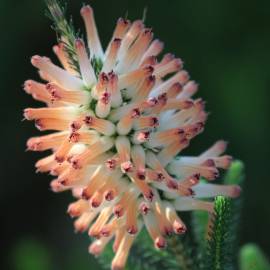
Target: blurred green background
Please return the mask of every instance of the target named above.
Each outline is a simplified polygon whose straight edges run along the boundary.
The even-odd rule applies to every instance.
[[[246,166],[246,179],[244,191],[244,208],[240,236],[241,244],[252,241],[259,244],[266,253],[270,255],[270,209],[269,148],[270,108],[269,104],[270,92],[270,0],[249,1],[243,0],[185,0],[140,0],[126,1],[84,0],[95,8],[96,19],[103,45],[108,42],[118,16],[125,16],[127,10],[129,19],[141,18],[144,7],[148,7],[146,24],[152,27],[157,37],[164,41],[166,45],[165,51],[174,53],[185,61],[186,68],[194,79],[200,83],[200,94],[207,102],[207,109],[211,113],[204,133],[193,141],[190,151],[196,154],[208,147],[216,140],[221,138],[230,142],[228,152],[234,156],[244,161]],[[28,137],[38,134],[32,123],[21,122],[23,107],[40,106],[23,92],[21,86],[26,79],[32,78],[37,79],[37,73],[30,63],[30,56],[36,54],[52,56],[52,47],[55,43],[55,34],[50,28],[50,22],[44,15],[45,4],[43,0],[0,0],[0,14],[1,36],[0,40],[1,114],[1,161],[0,165],[1,236],[0,242],[3,249],[0,268],[16,270],[79,269],[99,269],[94,259],[87,252],[88,240],[86,235],[74,235],[72,221],[65,213],[68,203],[73,200],[69,194],[53,194],[49,189],[50,176],[34,174],[34,162],[44,154],[25,153],[25,143]],[[77,27],[83,29],[79,13],[81,0],[69,0],[68,6]]]

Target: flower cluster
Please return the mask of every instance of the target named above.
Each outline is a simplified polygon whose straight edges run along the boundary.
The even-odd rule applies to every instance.
[[[91,253],[99,255],[110,240],[114,239],[113,248],[116,254],[112,263],[112,269],[123,269],[131,246],[140,230],[145,226],[158,249],[166,247],[166,235],[184,233],[187,228],[176,211],[203,210],[213,212],[213,203],[206,199],[221,195],[236,197],[240,191],[238,186],[226,186],[207,183],[200,181],[201,177],[211,182],[219,176],[219,168],[226,169],[230,165],[231,157],[223,154],[227,144],[223,141],[219,141],[199,156],[183,156],[182,152],[194,137],[203,131],[207,115],[204,109],[204,102],[200,99],[192,99],[198,88],[196,83],[190,79],[188,72],[183,69],[183,61],[172,54],[165,54],[158,62],[157,57],[163,49],[163,43],[157,39],[153,39],[153,30],[145,27],[143,21],[139,20],[133,22],[120,18],[107,48],[103,51],[96,28],[92,7],[84,6],[81,10],[87,33],[87,47],[82,39],[75,39],[74,46],[80,71],[74,68],[65,47],[66,41],[64,37],[53,49],[63,67],[57,67],[48,57],[33,56],[31,62],[39,71],[41,78],[47,83],[41,83],[31,80],[26,81],[24,88],[33,98],[46,104],[46,108],[29,108],[24,110],[24,117],[28,120],[34,120],[38,129],[42,131],[53,130],[52,134],[28,139],[27,148],[34,151],[52,150],[52,154],[36,162],[37,172],[47,172],[56,177],[51,183],[52,190],[56,192],[71,190],[76,201],[69,205],[68,212],[72,217],[76,217],[75,228],[78,232],[88,231],[88,235],[97,239],[88,247]],[[100,63],[99,73],[94,66],[93,62]]]

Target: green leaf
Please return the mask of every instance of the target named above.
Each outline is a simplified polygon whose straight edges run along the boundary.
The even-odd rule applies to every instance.
[[[253,244],[246,244],[241,248],[239,261],[240,259],[240,270],[270,270],[270,263],[262,251],[257,245]]]
[[[229,231],[231,244],[231,250],[233,264],[233,268],[231,269],[236,269],[237,261],[238,260],[237,256],[239,248],[239,240],[238,238],[241,221],[241,216],[243,201],[243,194],[241,193],[239,197],[232,200],[231,207],[231,219]],[[225,175],[223,180],[224,184],[233,185],[239,185],[242,189],[244,182],[244,165],[241,161],[237,160],[236,159],[231,165],[229,169]]]
[[[231,213],[231,200],[222,196],[215,197],[214,214],[209,229],[210,229],[206,247],[206,253],[204,257],[203,269],[208,270],[227,270],[232,269],[231,244],[229,232]]]
[[[233,162],[224,177],[224,184],[226,184],[230,185],[235,184],[242,185],[244,180],[244,165],[242,161],[237,160]]]
[[[167,238],[168,244],[167,248],[163,250],[158,250],[154,248],[154,244],[144,228],[138,237],[130,255],[127,269],[134,270],[154,270],[158,269],[169,270],[188,270],[197,269],[197,264],[196,257],[194,253],[194,249],[189,240],[186,236],[172,236]]]
[[[197,210],[199,211],[192,211],[191,214],[191,223],[192,235],[194,239],[196,247],[196,258],[198,261],[200,267],[202,267],[202,260],[204,259],[205,251],[206,239],[208,232],[209,219],[210,219],[209,213],[206,211],[201,211]],[[203,183],[207,183],[207,180],[206,180],[202,178],[199,180]]]
[[[48,17],[52,20],[53,24],[53,28],[56,32],[58,38],[58,42],[60,42],[64,44],[64,49],[68,55],[69,61],[70,66],[80,75],[80,71],[78,59],[76,52],[75,45],[75,41],[79,36],[79,32],[76,32],[73,25],[72,19],[71,18],[69,22],[66,18],[66,7],[61,5],[59,1],[57,0],[46,0],[47,5],[47,9],[48,8],[46,13]]]
[[[100,72],[101,72],[103,65],[103,63],[101,59],[97,58],[94,56],[91,60],[91,64],[95,72],[96,77],[98,78]]]
[[[197,245],[198,245],[198,249],[203,250],[205,245],[205,241],[207,234],[207,229],[209,221],[209,213],[205,211],[193,211],[192,214],[192,228],[194,239]]]

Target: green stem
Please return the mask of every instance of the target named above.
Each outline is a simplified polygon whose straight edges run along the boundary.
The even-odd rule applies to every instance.
[[[215,200],[214,213],[210,227],[209,238],[207,239],[206,252],[203,263],[203,269],[208,270],[227,270],[232,269],[231,242],[230,235],[231,213],[231,200],[222,196],[218,196]]]

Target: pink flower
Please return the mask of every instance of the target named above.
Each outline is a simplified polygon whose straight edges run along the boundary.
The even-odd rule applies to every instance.
[[[226,169],[230,166],[231,157],[223,154],[226,148],[226,143],[220,140],[199,156],[183,156],[182,151],[189,146],[191,139],[203,131],[207,115],[204,109],[204,102],[200,99],[191,97],[198,91],[198,86],[184,69],[182,60],[171,54],[165,54],[160,62],[156,59],[163,49],[163,42],[153,38],[153,32],[139,20],[132,22],[120,18],[107,48],[104,52],[96,28],[92,7],[84,6],[80,11],[86,26],[88,48],[82,39],[76,39],[74,46],[79,66],[79,72],[70,64],[71,60],[65,49],[65,40],[53,48],[63,67],[58,67],[48,57],[33,56],[31,62],[39,71],[41,77],[47,84],[29,80],[25,82],[25,91],[33,96],[36,100],[44,102],[48,107],[24,109],[24,117],[29,120],[34,120],[38,129],[42,131],[53,130],[52,134],[28,139],[27,148],[34,151],[52,150],[52,154],[38,161],[36,165],[38,172],[50,172],[55,178],[51,183],[52,190],[56,192],[71,190],[76,201],[69,205],[68,212],[72,217],[76,217],[75,228],[78,232],[88,231],[89,236],[98,238],[88,247],[91,253],[99,255],[110,240],[114,239],[113,248],[116,254],[112,264],[112,269],[124,269],[131,245],[144,225],[147,229],[156,247],[160,249],[166,247],[166,235],[186,233],[186,226],[176,211],[203,210],[213,212],[213,203],[203,198],[212,198],[218,195],[233,197],[239,196],[239,186],[226,186],[199,182],[201,177],[211,181],[219,176],[219,168]],[[94,58],[102,63],[102,69],[97,77],[95,68],[91,64]]]

